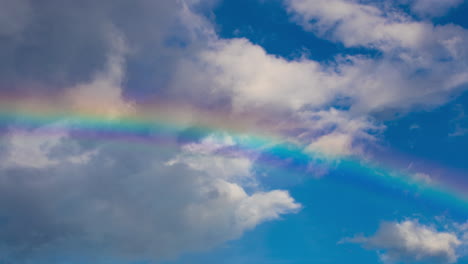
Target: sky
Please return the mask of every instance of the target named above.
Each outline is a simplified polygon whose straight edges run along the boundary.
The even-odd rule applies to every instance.
[[[468,53],[468,2],[461,0],[91,0],[0,0],[0,264],[202,264],[210,263],[243,264],[375,263],[390,264],[468,264]]]

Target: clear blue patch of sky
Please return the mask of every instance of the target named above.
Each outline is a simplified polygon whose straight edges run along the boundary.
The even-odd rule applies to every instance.
[[[427,162],[433,162],[456,169],[464,171],[468,176],[468,92],[462,95],[448,104],[429,111],[423,111],[410,113],[400,118],[385,122],[387,128],[384,133],[384,138],[387,145],[401,153],[409,156],[416,157]]]

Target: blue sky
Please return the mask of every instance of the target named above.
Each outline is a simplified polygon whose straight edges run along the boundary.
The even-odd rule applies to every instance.
[[[0,97],[0,263],[41,264],[121,263],[142,264],[234,263],[238,264],[309,263],[417,263],[468,263],[468,29],[468,2],[461,0],[211,0],[63,1],[0,0]]]

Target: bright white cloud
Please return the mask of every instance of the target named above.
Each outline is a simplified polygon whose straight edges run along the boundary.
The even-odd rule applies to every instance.
[[[255,157],[250,157],[245,154],[247,153],[239,153],[234,150],[230,150],[231,147],[236,147],[237,143],[234,138],[226,134],[212,134],[199,141],[201,142],[190,143],[182,147],[182,153],[173,159],[167,162],[167,165],[172,166],[176,164],[184,164],[191,168],[191,169],[204,172],[214,179],[220,178],[231,181],[241,182],[245,184],[254,185],[257,183],[255,177],[251,172],[251,168],[254,162]]]
[[[400,222],[383,222],[375,234],[370,237],[356,237],[352,239],[347,239],[344,241],[361,244],[366,248],[379,250],[381,258],[384,262],[390,263],[399,262],[407,263],[416,262],[443,263],[455,263],[459,257],[457,253],[457,248],[462,245],[462,241],[458,238],[456,233],[439,231],[429,226],[423,225],[414,220],[407,220]]]
[[[308,146],[307,150],[308,150],[328,156],[336,157],[349,155],[353,154],[352,147],[352,142],[353,138],[348,134],[334,133],[330,133],[332,134],[327,134],[319,138]]]

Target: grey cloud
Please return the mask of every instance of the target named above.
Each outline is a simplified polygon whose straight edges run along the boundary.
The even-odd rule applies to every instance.
[[[246,173],[252,163],[245,159],[238,162],[223,161],[234,171],[223,175],[218,174],[219,166],[209,166],[219,162],[216,156],[192,152],[190,156],[205,162],[205,166],[194,169],[186,164],[167,164],[167,162],[184,154],[179,148],[132,142],[94,141],[91,134],[88,140],[80,140],[78,134],[67,133],[67,127],[73,127],[73,122],[64,120],[56,124],[63,133],[48,133],[48,126],[42,126],[28,131],[12,130],[3,136],[1,146],[5,151],[0,162],[1,199],[0,220],[1,228],[0,261],[20,263],[56,263],[60,261],[92,262],[126,260],[148,260],[157,261],[177,256],[188,251],[205,250],[240,236],[246,231],[265,221],[279,218],[283,214],[297,211],[300,207],[287,192],[278,190],[266,192],[259,189],[245,191],[244,181],[239,181],[235,172]],[[38,28],[45,31],[45,38],[30,36],[41,44],[33,49],[32,54],[44,56],[49,52],[59,60],[50,59],[51,68],[44,69],[44,76],[21,69],[15,71],[18,76],[29,78],[38,85],[55,83],[59,100],[67,108],[100,114],[104,118],[114,118],[133,110],[132,106],[138,100],[124,100],[125,94],[138,93],[141,87],[131,87],[133,74],[141,69],[139,65],[156,75],[155,80],[170,79],[171,64],[177,64],[178,57],[196,48],[197,34],[210,34],[209,28],[204,28],[204,20],[192,14],[181,1],[139,1],[134,5],[127,6],[126,2],[92,2],[56,3],[52,1],[34,9],[45,21],[63,23],[55,27],[44,22]],[[76,45],[74,56],[82,56],[88,67],[84,72],[74,66],[78,63],[67,57],[71,45]],[[160,97],[171,93],[152,86],[153,80],[143,80],[142,92],[147,96],[148,89],[154,88]],[[11,58],[17,59],[34,69],[42,60],[27,60],[13,54]],[[169,146],[177,146],[183,133],[166,139]],[[181,42],[182,49],[175,51],[166,45],[165,41]],[[48,44],[59,45],[60,41],[53,37],[68,39],[56,50]],[[173,96],[182,96],[188,89],[180,88]],[[90,11],[89,20],[81,22],[81,16]],[[36,91],[42,94],[51,93],[51,87]],[[23,42],[13,46],[21,54]],[[15,74],[5,73],[16,83]],[[24,29],[25,34],[38,29]],[[57,73],[63,66],[65,73]],[[88,38],[93,43],[86,47]],[[159,19],[151,17],[160,13]],[[63,18],[64,14],[73,16]],[[77,8],[76,14],[71,7]]]
[[[119,32],[127,42],[131,51],[128,55],[127,76],[128,87],[136,89],[133,93],[148,93],[155,89],[163,90],[163,86],[181,51],[183,46],[177,48],[172,44],[189,45],[191,40],[189,34],[183,31],[183,26],[180,20],[181,1],[153,1],[149,0],[125,1],[61,1],[57,0],[35,1],[22,0],[18,1],[3,0],[0,19],[10,21],[14,16],[15,22],[0,24],[5,27],[10,24],[14,25],[18,24],[17,29],[8,29],[10,34],[2,36],[0,43],[0,89],[4,92],[43,93],[70,87],[77,83],[86,81],[92,78],[94,73],[105,66],[107,53],[112,46],[108,38],[109,30],[113,28]],[[22,22],[21,16],[24,12],[26,19]]]
[[[21,0],[1,0],[0,3],[1,8],[0,11],[0,38],[4,38],[9,37],[13,35],[21,33],[25,27],[27,27],[30,22],[31,16],[31,8],[29,2]]]
[[[183,164],[166,164],[180,153],[178,148],[162,148],[157,145],[129,142],[102,141],[94,143],[93,154],[87,161],[78,163],[61,158],[59,163],[45,163],[40,167],[27,167],[20,163],[0,169],[0,228],[0,260],[18,263],[55,263],[58,251],[66,261],[77,261],[75,257],[95,262],[102,260],[160,260],[174,257],[186,251],[206,250],[226,241],[237,238],[244,232],[267,220],[277,219],[280,215],[298,210],[300,206],[284,191],[265,192],[257,190],[246,194],[242,181],[236,180],[237,175],[227,176],[217,174],[216,157],[209,155],[201,157],[200,162],[205,162],[205,166],[195,169]],[[50,151],[61,152],[61,156],[68,156],[69,146],[75,146],[73,151],[82,154],[88,152],[87,142],[67,135],[57,142]],[[246,162],[241,162],[238,171],[245,171]],[[168,139],[169,146],[177,141],[177,134],[172,139]],[[44,154],[53,161],[57,159],[57,154],[49,157],[46,149]],[[230,167],[236,171],[236,161]],[[30,137],[39,136],[31,132]],[[35,140],[48,140],[39,137]]]
[[[360,153],[363,148],[355,145],[357,140],[371,142],[375,139],[369,131],[379,131],[380,127],[367,117],[371,112],[394,107],[404,109],[422,102],[443,103],[446,96],[467,83],[466,68],[462,59],[467,57],[467,31],[457,26],[434,27],[427,24],[386,21],[380,10],[366,6],[348,10],[355,11],[383,29],[383,35],[373,30],[356,32],[343,29],[334,37],[350,46],[361,45],[382,50],[385,55],[377,59],[361,56],[339,56],[334,63],[325,65],[305,59],[290,61],[267,54],[262,48],[244,40],[223,40],[218,38],[204,19],[191,13],[186,7],[199,1],[87,1],[29,1],[31,19],[6,35],[0,45],[0,87],[2,91],[47,93],[60,91],[72,106],[82,110],[95,110],[107,117],[108,105],[126,105],[153,96],[189,101],[192,105],[232,111],[238,114],[258,113],[254,125],[268,123],[269,129],[290,139],[310,145],[311,150],[333,148],[332,154]],[[128,259],[159,259],[171,257],[187,251],[206,249],[235,238],[260,223],[297,210],[299,206],[285,191],[246,192],[243,183],[230,174],[237,171],[245,177],[252,177],[246,172],[251,164],[245,160],[235,162],[217,158],[210,154],[122,142],[78,140],[72,133],[55,140],[47,136],[42,138],[29,130],[34,142],[26,146],[17,143],[9,135],[3,138],[2,166],[0,172],[0,222],[5,228],[1,230],[0,256],[6,261],[14,259],[16,263],[27,262],[33,258],[39,263],[53,263],[49,253],[78,254],[94,260],[99,257],[122,257]],[[444,250],[434,253],[438,258],[453,261],[452,246],[458,242],[452,237],[443,235],[447,240]],[[112,54],[115,39],[109,37],[109,31],[115,31],[124,41],[128,50]],[[10,155],[15,151],[37,155],[36,162],[20,163]],[[360,241],[370,246],[393,249],[394,244],[402,240],[401,236],[392,239],[390,244],[379,244],[370,238]],[[350,110],[338,110],[328,107],[339,98],[349,98]],[[414,223],[410,230],[438,237],[438,233]],[[409,256],[416,252],[404,248],[403,253],[388,251],[391,257]],[[182,133],[169,140],[168,145],[186,143]],[[216,172],[226,164],[238,167],[220,176]],[[424,242],[418,241],[416,250],[423,250],[422,260],[429,256]],[[430,37],[428,44],[420,40],[414,32]],[[347,25],[352,28],[367,21],[352,21]],[[49,148],[44,148],[40,140],[49,140]],[[343,0],[307,2],[320,3],[343,2]],[[326,27],[330,19],[329,14],[323,18]],[[398,228],[398,224],[390,224],[385,229]],[[200,132],[200,139],[208,136]]]

